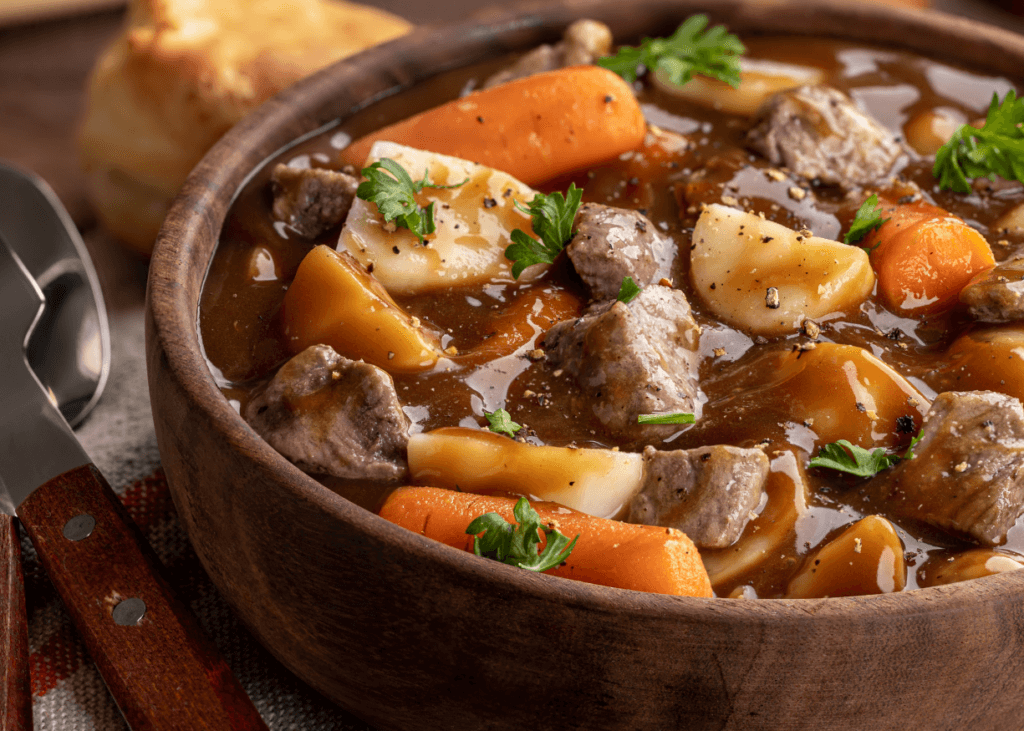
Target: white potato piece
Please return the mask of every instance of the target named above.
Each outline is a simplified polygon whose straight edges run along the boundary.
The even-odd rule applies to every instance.
[[[1024,203],[1015,206],[1003,215],[992,225],[991,229],[997,236],[1018,235],[1024,234]]]
[[[716,204],[707,207],[699,218],[693,233],[691,252],[691,278],[697,294],[717,316],[749,334],[780,335],[797,331],[806,319],[822,319],[833,313],[854,311],[871,292],[876,280],[867,255],[861,248],[814,236],[808,237],[751,213]]]
[[[434,201],[436,231],[422,245],[413,233],[403,228],[388,232],[376,204],[357,198],[353,201],[336,249],[349,252],[364,266],[372,266],[373,274],[391,294],[418,294],[452,287],[498,281],[513,281],[510,262],[503,254],[516,227],[533,236],[530,217],[515,208],[514,201],[527,205],[537,192],[505,173],[461,159],[383,141],[373,144],[366,166],[384,157],[397,161],[416,182],[427,172],[430,184],[455,185],[469,178],[465,184],[453,189],[424,188],[416,200],[423,209]],[[544,272],[547,265],[533,265],[521,274],[519,281],[531,281]]]
[[[597,517],[608,518],[616,516],[641,487],[643,478],[643,460],[640,454],[608,450],[539,446],[520,442],[492,432],[460,427],[450,427],[413,435],[407,444],[410,473],[415,484],[479,493],[514,493],[551,501]]]
[[[802,567],[791,580],[787,592],[787,598],[811,598],[853,596],[899,592],[906,586],[906,567],[902,543],[893,525],[883,517],[873,515],[861,519],[814,553],[807,556]]]
[[[668,73],[659,68],[654,75],[655,85],[667,93],[712,109],[732,114],[753,116],[769,97],[778,92],[804,85],[821,84],[825,78],[825,72],[819,68],[760,59],[740,58],[741,78],[739,87],[735,88],[724,82],[697,74],[687,83],[680,86],[669,81]]]

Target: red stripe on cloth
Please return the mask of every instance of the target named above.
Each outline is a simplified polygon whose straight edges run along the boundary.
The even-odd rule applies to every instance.
[[[81,640],[77,633],[64,616],[56,632],[35,652],[30,654],[29,662],[32,696],[45,695],[61,681],[73,674],[82,664],[86,656],[86,652]]]
[[[128,486],[121,498],[130,516],[144,533],[158,523],[166,519],[175,512],[164,473],[162,468],[157,468],[152,475],[137,481]]]

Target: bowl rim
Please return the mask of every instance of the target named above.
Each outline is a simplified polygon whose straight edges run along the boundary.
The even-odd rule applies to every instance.
[[[249,427],[221,393],[203,355],[198,327],[199,297],[227,210],[244,184],[270,158],[360,109],[440,72],[550,40],[560,28],[577,17],[617,18],[632,29],[652,25],[651,14],[660,20],[703,12],[733,28],[758,26],[778,34],[777,26],[786,23],[785,34],[829,36],[878,45],[891,45],[937,57],[939,48],[957,47],[957,63],[1020,79],[1014,72],[1024,60],[1024,38],[1010,31],[937,11],[918,11],[872,3],[847,4],[839,0],[771,0],[723,0],[713,5],[692,0],[652,0],[647,18],[627,18],[621,0],[569,0],[559,5],[534,1],[508,9],[487,8],[455,26],[423,26],[396,40],[342,60],[278,94],[227,132],[196,166],[173,203],[152,252],[147,290],[147,338],[158,344],[167,371],[187,398],[189,407],[213,423],[232,446],[246,454],[258,472],[289,493],[292,499],[316,503],[338,523],[397,545],[425,564],[438,561],[470,578],[502,582],[555,603],[675,618],[687,622],[718,621],[727,613],[731,621],[843,621],[854,616],[966,611],[979,594],[1007,599],[1024,596],[1024,572],[1009,572],[964,582],[881,595],[817,599],[706,599],[645,593],[535,575],[452,548],[396,526],[331,491],[284,459]],[[831,31],[811,30],[813,22],[824,22]]]

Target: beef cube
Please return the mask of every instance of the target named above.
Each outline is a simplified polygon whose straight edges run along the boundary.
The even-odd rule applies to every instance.
[[[299,169],[280,164],[273,169],[272,180],[274,190],[273,213],[277,220],[285,222],[303,238],[312,239],[343,222],[347,216],[360,181],[355,176],[348,173],[316,168]]]
[[[544,341],[550,367],[563,369],[578,381],[581,392],[572,405],[577,412],[591,411],[615,436],[639,438],[645,434],[667,434],[676,426],[638,426],[637,419],[640,414],[676,412],[698,413],[703,399],[697,383],[697,351],[699,330],[683,292],[658,285],[646,288],[628,304],[617,301],[594,304],[580,318],[557,323],[547,334]]]
[[[687,450],[659,451],[648,445],[644,452],[644,485],[630,503],[629,522],[676,528],[687,534],[699,548],[725,548],[739,538],[753,511],[759,505],[769,470],[769,460],[761,450],[717,445]]]
[[[404,481],[408,474],[406,451],[410,423],[402,409],[389,374],[376,366],[342,357],[327,345],[313,345],[290,359],[261,391],[256,392],[244,410],[243,417],[272,447],[305,471],[352,479],[361,479],[395,483]]]
[[[488,78],[483,86],[487,88],[503,83],[535,74],[574,65],[592,64],[597,58],[611,54],[612,34],[607,25],[597,21],[586,19],[581,19],[571,24],[563,35],[563,40],[553,45],[545,44],[537,47],[518,59],[515,63]]]
[[[1011,322],[1024,320],[1024,259],[1017,259],[1000,264],[975,279],[960,292],[960,301],[967,305],[970,313],[977,320],[996,323]]]
[[[840,91],[824,85],[813,85],[787,90],[774,95],[760,112],[758,120],[748,134],[748,144],[774,164],[786,167],[799,176],[849,188],[866,185],[887,175],[903,151],[892,133],[876,121],[858,109],[851,99]]]
[[[993,391],[944,392],[935,399],[924,421],[923,436],[914,449],[915,458],[901,462],[890,474],[876,478],[897,514],[972,537],[983,545],[994,546],[1004,542],[1007,533],[1024,511],[1024,411],[1019,400]]]
[[[624,277],[631,277],[638,286],[645,287],[653,283],[659,268],[659,259],[665,259],[668,243],[657,231],[653,223],[638,211],[585,202],[579,209],[576,219],[576,233],[565,249],[577,272],[589,288],[594,300],[614,299],[618,294]]]

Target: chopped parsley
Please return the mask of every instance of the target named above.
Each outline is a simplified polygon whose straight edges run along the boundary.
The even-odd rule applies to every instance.
[[[617,301],[627,303],[631,302],[642,290],[634,281],[630,276],[623,277],[617,297]]]
[[[848,232],[844,235],[844,244],[855,244],[861,241],[871,232],[878,229],[890,219],[881,218],[879,202],[877,194],[871,194],[860,207],[857,212]],[[861,247],[870,251],[877,247],[877,243],[875,247]]]
[[[967,124],[960,126],[948,142],[936,152],[933,174],[939,181],[940,189],[951,189],[957,192],[969,194],[971,189],[968,179],[999,176],[1007,180],[1024,181],[1024,130],[1020,127],[1024,121],[1024,98],[1017,98],[1015,91],[1009,90],[1001,102],[994,93],[983,128],[979,129]]]
[[[724,82],[737,89],[740,83],[740,70],[739,57],[747,50],[737,36],[729,33],[723,25],[718,25],[704,31],[709,22],[708,15],[698,14],[690,17],[668,38],[645,38],[638,47],[622,46],[615,55],[598,59],[597,63],[633,83],[644,70],[651,72],[661,69],[667,74],[670,82],[677,85],[684,85],[696,74],[710,77]]]
[[[693,413],[675,412],[677,413],[655,414],[640,414],[638,417],[638,424],[691,424],[695,423],[695,417]]]
[[[426,209],[419,206],[414,196],[425,188],[456,188],[464,184],[468,179],[451,186],[431,184],[428,179],[429,171],[425,170],[423,180],[413,181],[404,168],[392,158],[382,158],[360,172],[367,179],[358,186],[356,196],[362,199],[376,204],[385,222],[393,222],[399,227],[409,229],[423,244],[425,236],[435,232],[436,228],[434,220],[434,202],[430,203]]]
[[[506,248],[505,257],[513,262],[512,275],[517,279],[525,268],[537,263],[552,263],[573,236],[572,226],[582,198],[582,190],[571,183],[565,195],[559,192],[548,194],[538,193],[526,208],[516,200],[515,205],[523,212],[531,215],[533,231],[541,238],[536,240],[520,229],[512,230],[511,237],[513,243]]]
[[[861,477],[871,477],[881,471],[897,464],[902,460],[915,459],[914,449],[923,436],[923,429],[913,439],[903,455],[887,454],[883,448],[868,450],[852,444],[847,440],[839,440],[833,443],[824,445],[819,451],[819,455],[810,460],[809,467],[825,468],[844,472]]]
[[[518,525],[510,524],[497,513],[488,513],[475,518],[466,529],[466,533],[474,535],[473,548],[476,555],[496,560],[531,571],[542,572],[558,566],[570,555],[580,535],[571,540],[556,529],[544,526],[539,517],[526,498],[520,498],[513,510]],[[547,540],[543,551],[539,551],[542,531]]]
[[[517,432],[522,429],[522,426],[512,421],[509,413],[503,407],[493,412],[483,412],[489,424],[490,431],[501,434],[504,434],[510,437],[514,437]]]

